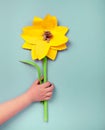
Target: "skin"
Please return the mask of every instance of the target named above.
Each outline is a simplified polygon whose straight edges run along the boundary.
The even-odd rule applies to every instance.
[[[26,92],[19,96],[11,100],[4,103],[0,104],[0,125],[1,125],[14,116],[24,109],[30,105],[34,102],[40,102],[38,101],[49,100],[52,96],[54,87],[55,86],[50,83],[51,82],[42,83],[44,84],[39,84],[39,82],[37,79],[32,85]]]

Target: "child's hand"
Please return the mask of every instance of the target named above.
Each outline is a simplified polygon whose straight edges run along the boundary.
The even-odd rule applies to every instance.
[[[48,100],[51,98],[53,91],[54,87],[50,82],[42,83],[44,84],[39,84],[39,82],[37,79],[29,89],[28,91],[21,95],[15,98],[4,103],[0,104],[0,125],[7,121],[8,120],[21,111],[27,107],[33,102],[39,101]],[[8,111],[7,109],[8,107]]]
[[[35,102],[40,101],[49,100],[52,96],[54,87],[55,86],[50,83],[51,82],[42,83],[44,84],[39,84],[39,80],[36,80],[30,88],[26,93],[31,102]]]

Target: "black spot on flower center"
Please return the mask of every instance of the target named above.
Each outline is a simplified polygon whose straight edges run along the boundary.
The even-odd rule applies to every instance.
[[[50,31],[45,31],[43,35],[43,40],[49,42],[53,36]]]

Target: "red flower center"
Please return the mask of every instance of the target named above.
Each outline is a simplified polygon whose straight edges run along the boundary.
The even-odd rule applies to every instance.
[[[43,40],[49,42],[53,36],[50,31],[45,31],[43,35]]]

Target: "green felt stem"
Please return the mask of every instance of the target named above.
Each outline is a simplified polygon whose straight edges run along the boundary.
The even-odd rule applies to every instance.
[[[44,83],[47,82],[48,79],[47,74],[47,58],[46,56],[43,60],[43,64],[44,78]],[[44,101],[43,106],[44,104],[44,121],[47,122],[48,122],[48,101]]]
[[[40,82],[40,85],[42,83],[41,76],[41,69],[40,68],[35,62],[27,60],[21,60],[23,61],[19,61],[21,62],[32,66],[36,69],[38,74],[38,78]]]

